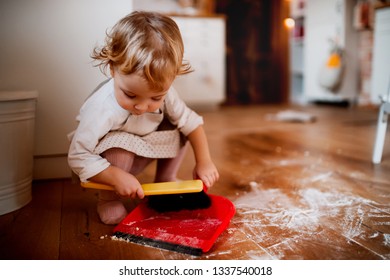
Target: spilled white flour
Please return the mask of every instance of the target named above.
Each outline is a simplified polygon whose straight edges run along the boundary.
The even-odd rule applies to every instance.
[[[240,196],[234,201],[237,211],[235,222],[245,228],[245,232],[249,232],[248,237],[258,243],[279,245],[286,242],[286,238],[297,243],[301,240],[311,240],[325,237],[321,233],[325,226],[332,230],[336,228],[348,240],[353,240],[359,243],[363,239],[368,242],[370,238],[383,238],[383,258],[390,258],[390,235],[377,232],[364,225],[365,221],[373,218],[374,225],[380,225],[390,220],[390,213],[378,210],[376,202],[348,193],[341,193],[334,189],[320,190],[316,188],[306,188],[298,189],[288,194],[283,192],[283,189],[274,188],[264,189],[261,184],[251,183],[252,191]],[[328,179],[332,176],[332,172],[305,179],[313,182]],[[251,258],[263,258],[251,252],[247,257]],[[283,259],[283,252],[277,252],[275,257]],[[334,244],[335,240],[330,240],[329,244]],[[279,240],[274,239],[280,236]]]
[[[385,245],[390,247],[390,234],[384,234],[385,241]]]

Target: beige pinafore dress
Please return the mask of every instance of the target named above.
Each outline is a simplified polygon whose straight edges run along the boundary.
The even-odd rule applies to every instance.
[[[168,121],[161,109],[157,112],[153,113],[145,113],[142,115],[130,115],[123,127],[124,130],[112,131],[105,135],[99,142],[94,151],[95,154],[101,154],[105,151],[111,148],[120,148],[136,154],[136,155],[148,158],[172,158],[176,157],[180,149],[184,146],[186,139],[175,126]],[[126,127],[131,128],[132,133],[126,132]]]

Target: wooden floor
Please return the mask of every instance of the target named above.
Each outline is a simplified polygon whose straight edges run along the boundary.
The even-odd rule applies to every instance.
[[[96,213],[96,191],[83,189],[76,185],[72,185],[70,179],[33,182],[33,201],[20,210],[0,216],[0,259],[318,259],[390,259],[390,134],[388,130],[382,163],[376,166],[370,162],[376,126],[377,110],[325,107],[294,108],[313,114],[317,120],[312,123],[295,123],[270,120],[269,116],[287,108],[262,106],[258,107],[237,107],[223,108],[219,111],[203,113],[212,153],[221,175],[220,181],[211,189],[209,193],[225,196],[235,204],[236,212],[227,230],[223,232],[210,251],[200,257],[196,257],[119,241],[114,241],[109,238],[113,227],[101,224]],[[178,177],[191,180],[193,158],[190,150]],[[139,177],[144,183],[153,180],[153,164]],[[130,210],[137,203],[127,201]]]

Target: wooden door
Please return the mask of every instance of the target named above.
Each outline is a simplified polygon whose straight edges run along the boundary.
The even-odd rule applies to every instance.
[[[222,0],[217,1],[216,12],[225,14],[227,18],[226,34],[227,38],[227,83],[226,87],[227,93],[227,105],[242,104],[258,104],[283,103],[288,101],[289,78],[288,71],[288,33],[283,24],[283,20],[288,16],[288,2],[283,0],[246,0],[242,1],[232,0]]]

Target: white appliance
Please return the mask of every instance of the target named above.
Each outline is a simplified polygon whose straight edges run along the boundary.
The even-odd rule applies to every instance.
[[[307,101],[342,102],[353,103],[357,101],[359,91],[358,88],[359,83],[358,62],[358,33],[353,27],[353,8],[356,3],[356,0],[306,0],[305,30],[305,36],[304,43],[305,47],[304,62],[304,93]],[[321,72],[329,57],[332,45],[331,40],[337,41],[338,45],[343,51],[343,69],[340,86],[335,90],[331,90],[321,85]]]
[[[376,10],[375,22],[374,29],[374,37],[373,60],[372,85],[371,101],[375,104],[379,104],[381,102],[381,98],[385,98],[389,90],[390,84],[390,6]],[[388,98],[387,100],[389,103],[390,101]]]

